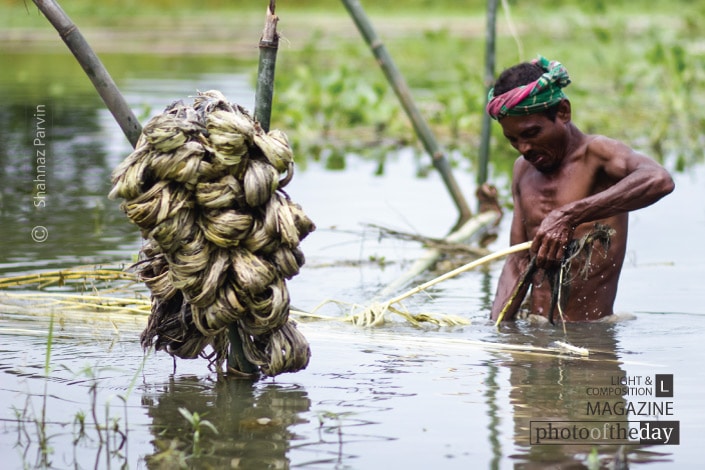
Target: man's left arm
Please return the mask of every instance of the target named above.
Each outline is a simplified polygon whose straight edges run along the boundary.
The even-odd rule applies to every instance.
[[[569,203],[549,213],[540,227],[534,240],[541,247],[537,255],[537,261],[539,265],[552,260],[559,260],[575,228],[580,224],[610,217],[618,214],[635,210],[651,205],[674,190],[674,183],[668,172],[654,160],[645,155],[635,151],[624,144],[601,136],[590,143],[590,158],[598,159],[596,163],[609,179],[616,182],[603,190],[585,198]]]

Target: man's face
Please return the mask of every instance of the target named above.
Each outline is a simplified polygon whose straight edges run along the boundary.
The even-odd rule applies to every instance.
[[[505,136],[513,147],[531,164],[540,172],[549,173],[558,168],[565,155],[567,147],[567,138],[566,123],[559,113],[554,122],[543,113],[537,113],[524,116],[506,116],[499,121]]]

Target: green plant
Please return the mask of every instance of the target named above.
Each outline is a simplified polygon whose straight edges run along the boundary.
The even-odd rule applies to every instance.
[[[51,355],[53,343],[54,325],[54,314],[52,313],[50,317],[50,321],[48,329],[46,349],[45,352],[44,377],[44,392],[42,398],[41,420],[36,422],[37,432],[42,466],[50,466],[49,457],[53,450],[49,446],[49,437],[47,433],[47,424],[46,419],[48,388],[48,382],[51,371]]]
[[[188,421],[191,427],[192,435],[192,457],[200,457],[203,451],[201,445],[201,438],[203,430],[207,429],[217,435],[218,431],[214,425],[209,421],[204,419],[196,412],[191,412],[185,408],[181,407],[178,410],[181,415]]]
[[[74,436],[73,442],[74,446],[78,444],[82,439],[86,437],[86,415],[84,411],[80,410],[75,414],[73,423],[74,427]]]
[[[97,442],[96,457],[96,467],[101,460],[104,450],[108,469],[115,460],[127,464],[127,446],[129,434],[127,400],[133,389],[148,356],[145,355],[142,363],[133,376],[126,393],[117,397],[123,402],[123,417],[113,416],[110,396],[104,403],[104,417],[101,421],[98,415],[100,373],[111,368],[87,366],[74,375],[82,375],[90,379],[89,394],[91,423],[87,422],[88,413],[83,410],[76,411],[72,423],[63,423],[52,421],[47,418],[49,411],[49,397],[48,382],[54,370],[52,366],[52,354],[54,343],[55,317],[51,312],[48,328],[43,370],[44,376],[44,387],[41,397],[41,411],[35,412],[32,398],[34,394],[28,393],[23,408],[12,406],[17,424],[17,447],[23,449],[25,455],[32,449],[37,448],[37,456],[35,462],[31,463],[25,461],[25,465],[38,468],[52,468],[51,457],[55,451],[50,442],[57,435],[49,434],[49,430],[52,426],[71,427],[74,456],[74,465],[79,465],[76,449],[82,442],[86,445],[92,442]],[[91,441],[90,436],[94,428],[97,438]],[[34,434],[26,425],[34,425]],[[73,373],[68,367],[61,365],[63,369]]]

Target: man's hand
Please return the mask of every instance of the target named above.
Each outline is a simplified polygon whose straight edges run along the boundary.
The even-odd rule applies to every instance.
[[[542,222],[533,240],[531,252],[536,255],[536,265],[540,268],[547,268],[554,267],[562,261],[567,246],[573,235],[574,227],[563,211],[557,209],[550,212]]]

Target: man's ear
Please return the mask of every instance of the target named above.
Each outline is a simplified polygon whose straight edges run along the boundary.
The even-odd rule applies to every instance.
[[[566,123],[571,121],[571,105],[570,101],[566,98],[567,99],[562,99],[558,106],[557,118]]]

